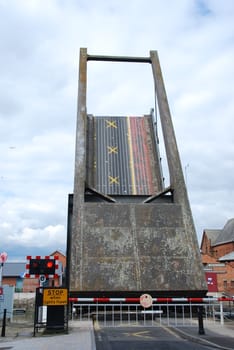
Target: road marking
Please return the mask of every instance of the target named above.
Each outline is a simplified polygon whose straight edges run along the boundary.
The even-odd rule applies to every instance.
[[[119,184],[119,177],[115,177],[109,176],[109,183],[110,185],[115,184]]]
[[[175,337],[179,339],[181,339],[181,337],[172,330],[166,326],[165,326],[162,324],[160,324],[161,329],[162,328],[167,332]]]
[[[113,153],[117,154],[118,152],[118,147],[116,146],[107,146],[108,152],[108,154],[112,154]]]
[[[106,127],[109,128],[110,127],[117,128],[116,121],[105,120],[107,124]]]
[[[127,123],[128,133],[128,137],[129,155],[129,162],[131,177],[132,189],[132,193],[133,195],[137,194],[136,189],[135,172],[134,165],[134,161],[132,145],[131,127],[130,121],[130,117],[127,117]]]
[[[150,333],[150,331],[139,331],[141,332],[129,333],[122,333],[125,334],[127,336],[133,336],[146,339],[156,339],[153,337],[148,335],[146,335]]]

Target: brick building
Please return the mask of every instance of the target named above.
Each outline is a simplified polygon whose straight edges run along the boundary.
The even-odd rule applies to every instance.
[[[229,296],[234,296],[234,219],[230,219],[225,225],[223,229],[217,230],[207,229],[203,231],[203,235],[201,243],[201,254],[207,281],[208,285],[208,292],[211,294],[221,294]]]
[[[24,278],[26,269],[26,262],[5,262],[3,268],[2,284],[7,285],[14,286],[16,292],[35,292],[35,290],[39,285],[39,278]],[[58,272],[59,275],[58,278],[50,278],[47,282],[47,286],[60,286],[62,283],[65,269],[66,265],[66,257],[62,252],[56,251],[48,256],[58,256],[59,267]]]
[[[23,278],[25,271],[25,263],[23,262],[5,262],[3,268],[2,284],[5,285],[13,286],[15,287],[15,291],[18,292],[23,290],[23,284],[24,278]]]

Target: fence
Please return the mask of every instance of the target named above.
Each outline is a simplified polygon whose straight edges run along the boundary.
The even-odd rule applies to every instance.
[[[108,300],[108,302],[103,302],[108,299],[102,299],[102,302],[97,301],[92,303],[87,299],[83,298],[83,302],[79,298],[80,302],[72,301],[72,318],[79,320],[97,320],[103,327],[128,326],[136,325],[135,326],[153,327],[162,326],[175,327],[192,326],[197,325],[202,317],[202,322],[210,321],[223,323],[225,316],[229,313],[234,316],[233,306],[228,312],[223,312],[223,302],[220,301],[206,298],[206,302],[194,303],[196,302],[175,302],[169,301],[161,303],[153,303],[151,307],[147,308],[143,308],[139,303],[129,302],[116,302],[114,298]]]

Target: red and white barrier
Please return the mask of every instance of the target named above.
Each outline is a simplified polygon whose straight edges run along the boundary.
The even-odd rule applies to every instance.
[[[215,297],[195,298],[185,298],[181,297],[183,298],[152,298],[153,302],[156,303],[163,303],[188,302],[194,302],[198,303],[203,302],[210,302],[219,301],[217,302],[226,301],[234,301],[234,298],[227,298],[221,297],[219,298]],[[76,302],[80,303],[84,302],[95,303],[112,303],[116,302],[133,303],[140,303],[140,297],[138,298],[86,298],[82,298],[77,297],[79,298],[69,298],[70,303],[71,302]]]

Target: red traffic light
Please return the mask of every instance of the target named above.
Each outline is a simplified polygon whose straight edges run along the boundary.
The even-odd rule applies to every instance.
[[[30,259],[29,268],[29,274],[32,275],[54,275],[55,273],[56,266],[55,259]]]
[[[50,268],[54,268],[54,262],[52,261],[48,261],[46,265],[48,269],[49,268],[50,270]]]

